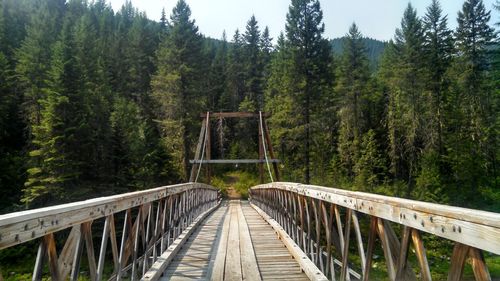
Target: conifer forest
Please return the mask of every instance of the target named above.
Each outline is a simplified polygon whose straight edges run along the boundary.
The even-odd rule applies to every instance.
[[[0,0],[0,211],[4,213],[131,191],[187,181],[201,124],[200,114],[204,112],[264,111],[271,114],[267,120],[283,181],[303,182],[500,212],[500,50],[498,32],[500,1],[490,8],[481,0],[465,0],[459,14],[445,15],[438,0],[432,0],[425,11],[417,11],[409,3],[391,41],[383,42],[365,37],[354,22],[342,38],[326,38],[322,9],[318,0],[291,0],[282,33],[276,38],[271,38],[269,29],[259,24],[258,15],[245,19],[246,29],[221,31],[220,39],[202,35],[186,1],[179,0],[172,11],[164,11],[153,21],[128,2],[116,12],[103,0]],[[257,158],[257,121],[221,118],[212,124],[212,153],[220,159]],[[215,166],[215,176],[235,169],[257,174],[257,166]],[[451,21],[458,23],[453,30],[449,26]]]

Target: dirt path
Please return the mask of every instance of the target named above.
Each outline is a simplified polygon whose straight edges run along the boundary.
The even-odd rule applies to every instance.
[[[242,197],[240,193],[234,189],[233,184],[237,182],[238,178],[236,177],[231,177],[233,176],[229,177],[228,178],[227,184],[230,186],[227,189],[227,195],[229,200],[234,199],[241,199]]]
[[[236,199],[240,199],[242,198],[241,194],[236,191],[233,187],[228,187],[227,190],[227,195],[229,200]]]

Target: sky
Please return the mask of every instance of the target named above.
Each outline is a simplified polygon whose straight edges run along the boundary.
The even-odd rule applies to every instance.
[[[186,0],[192,11],[192,16],[195,20],[201,33],[211,38],[221,38],[224,29],[229,40],[237,28],[244,31],[246,23],[251,16],[255,15],[261,29],[268,25],[272,37],[276,39],[280,32],[285,30],[286,15],[291,1],[287,0]],[[325,38],[337,38],[346,34],[350,25],[355,21],[364,36],[386,41],[394,37],[395,29],[400,26],[401,19],[408,2],[404,0],[319,0],[323,11],[325,27]],[[133,5],[147,14],[148,18],[158,21],[161,15],[161,11],[164,7],[168,16],[178,0],[131,0]],[[448,23],[450,28],[455,28],[457,12],[462,8],[463,0],[440,0],[444,14],[448,14]],[[423,16],[431,0],[411,0],[412,5],[416,8],[419,16]],[[126,0],[108,0],[117,12]],[[491,24],[500,21],[500,14],[493,9]],[[492,10],[494,0],[483,0],[487,9]]]

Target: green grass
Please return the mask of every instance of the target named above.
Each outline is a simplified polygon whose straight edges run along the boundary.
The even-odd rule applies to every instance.
[[[243,200],[248,198],[248,191],[250,187],[260,184],[257,176],[251,173],[242,171],[232,171],[224,174],[220,177],[213,177],[211,183],[212,186],[219,188],[224,197],[227,197],[227,192],[228,188],[233,187],[235,191],[242,195]]]

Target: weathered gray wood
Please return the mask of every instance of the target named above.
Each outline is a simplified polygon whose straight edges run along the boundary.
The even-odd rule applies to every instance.
[[[97,267],[96,280],[98,281],[102,280],[102,276],[104,268],[105,257],[108,239],[109,239],[110,228],[110,224],[112,215],[108,216],[107,215],[104,226],[99,255],[99,258]]]
[[[219,245],[214,263],[213,264],[213,268],[211,278],[212,276],[212,280],[223,280],[224,276],[224,273],[226,258],[228,241],[229,237],[229,228],[230,224],[231,216],[226,216],[223,225],[220,238]],[[228,212],[230,215],[230,210]],[[231,206],[228,207],[231,208]]]
[[[189,183],[162,187],[141,191],[83,201],[43,208],[20,212],[13,213],[0,216],[0,249],[2,249],[26,242],[43,236],[47,234],[59,231],[81,223],[101,218],[113,213],[117,213],[133,207],[152,202],[171,195],[180,193],[190,189],[211,190],[215,193],[218,191],[214,188],[200,183]]]
[[[377,228],[383,249],[385,260],[387,266],[387,270],[389,277],[390,280],[394,281],[396,277],[395,267],[395,263],[393,259],[393,255],[388,235],[382,219],[378,218],[377,227]]]
[[[307,256],[289,236],[279,224],[255,204],[250,204],[273,228],[279,236],[282,241],[295,259],[300,265],[305,274],[307,275],[310,280],[318,280],[324,281],[328,280],[328,279],[311,260],[307,258]]]
[[[288,191],[325,201],[363,213],[376,216],[389,221],[394,222],[438,236],[497,254],[500,254],[500,214],[463,208],[448,206],[393,197],[337,189],[318,186],[281,182],[276,182],[268,184],[260,185],[252,188],[251,193],[262,189],[271,188]]]
[[[129,222],[131,214],[130,210],[125,211],[124,224],[122,230],[122,235],[120,247],[120,252],[118,262],[117,275],[116,277],[117,281],[120,281],[122,277],[122,270],[126,262],[125,259],[125,255],[127,238],[129,234],[128,234],[130,231],[129,226]]]
[[[198,225],[212,212],[219,207],[220,203],[218,203],[203,213],[199,215],[197,219],[180,234],[177,238],[168,248],[158,259],[146,273],[142,276],[141,281],[152,281],[159,280],[163,272],[175,256]]]
[[[471,259],[472,268],[475,276],[476,281],[491,281],[491,277],[487,266],[483,255],[482,251],[475,248],[470,248],[469,251],[469,255]]]
[[[266,163],[266,159],[204,159],[202,160],[189,160],[190,164],[197,164],[201,163],[204,164],[262,164]],[[282,162],[278,159],[268,159],[269,164],[270,163],[279,163]]]
[[[397,261],[396,280],[402,280],[404,277],[404,272],[407,264],[407,260],[410,242],[410,238],[412,229],[406,226],[403,228],[402,237],[400,251],[398,260]]]
[[[423,241],[418,230],[412,228],[411,232],[411,236],[415,250],[416,255],[419,263],[421,280],[426,281],[432,281],[432,278],[430,270],[428,263],[425,249],[423,243]]]
[[[240,243],[238,213],[237,207],[238,203],[231,201],[230,206],[229,214],[231,218],[230,222],[227,247],[232,250],[227,252],[225,270],[224,278],[228,280],[242,280],[243,276],[241,270],[241,262]]]
[[[79,272],[84,243],[85,243],[82,232],[82,227],[80,224],[79,229],[78,229],[80,233],[79,232],[77,243],[75,246],[75,250],[71,272],[70,279],[72,281],[77,281],[78,279]]]
[[[451,258],[451,263],[448,276],[448,281],[460,281],[462,278],[463,271],[466,260],[469,252],[470,246],[459,243],[455,243],[455,244]]]
[[[246,220],[242,209],[241,204],[238,204],[237,209],[240,243],[241,262],[242,276],[243,280],[254,281],[260,281],[261,279],[252,243],[252,241]]]
[[[57,264],[58,262],[59,273],[58,275],[61,280],[66,280],[67,276],[70,274],[72,267],[73,260],[77,245],[80,239],[81,234],[80,225],[75,225],[72,229],[65,242],[64,246],[59,255]]]
[[[33,281],[37,281],[42,280],[42,273],[44,261],[46,254],[46,246],[43,240],[43,238],[41,242],[39,245],[33,273],[32,278]]]
[[[347,209],[346,213],[345,234],[343,241],[344,239],[344,246],[342,254],[342,265],[341,274],[340,281],[349,280],[348,271],[348,261],[349,249],[350,235],[351,223],[352,215],[352,211],[351,209]]]
[[[250,112],[211,112],[210,114],[210,118],[259,118],[259,114],[258,113]],[[262,112],[262,116],[264,117],[268,117],[271,115],[268,113]],[[201,113],[199,118],[204,118],[206,117],[206,113]]]
[[[377,233],[378,220],[379,219],[371,215],[370,226],[369,235],[367,245],[367,251],[366,256],[367,258],[365,266],[363,270],[363,281],[367,281],[371,280],[369,278],[373,256],[374,246]]]
[[[203,144],[204,140],[204,137],[206,129],[206,124],[207,120],[205,118],[202,122],[202,125],[200,129],[200,132],[198,141],[195,154],[195,160],[198,160],[202,157],[200,157]],[[200,164],[196,164],[192,166],[190,176],[189,182],[194,182],[196,177],[196,173],[197,173],[199,167],[197,166]]]
[[[48,261],[49,270],[51,274],[52,280],[62,280],[59,276],[59,272],[58,261],[54,236],[52,233],[46,235],[43,239],[46,246],[47,251]]]
[[[85,241],[87,257],[88,259],[88,263],[90,274],[92,280],[96,280],[96,270],[97,272],[95,257],[93,242],[91,230],[91,222],[86,222],[81,225],[81,230]]]
[[[361,263],[361,268],[364,269],[366,264],[366,258],[363,243],[358,217],[356,211],[352,211],[352,220],[357,242],[358,250],[359,255]]]

